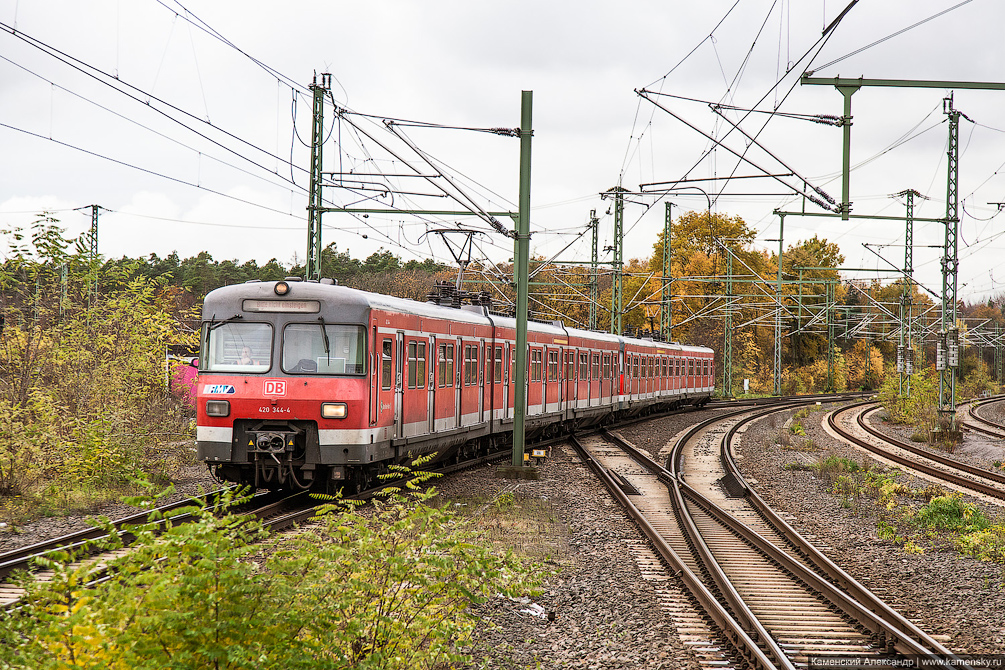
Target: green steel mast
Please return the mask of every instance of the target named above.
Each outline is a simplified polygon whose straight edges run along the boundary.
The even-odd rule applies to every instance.
[[[313,111],[309,193],[306,270],[306,279],[321,279],[321,252],[322,248],[321,219],[323,210],[322,201],[322,155],[323,133],[323,109],[324,99],[330,88],[331,75],[324,72],[321,76],[321,84],[317,84],[317,75],[309,87],[313,94]]]

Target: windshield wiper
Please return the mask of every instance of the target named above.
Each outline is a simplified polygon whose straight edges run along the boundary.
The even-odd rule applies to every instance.
[[[213,320],[212,318],[208,327],[208,333],[228,323],[230,323],[238,319],[242,319],[244,315],[240,314],[235,314],[235,315],[227,319],[220,321],[219,322],[215,321],[215,314]]]
[[[323,340],[328,363],[330,366],[330,346],[329,339],[326,332],[326,326],[325,322],[323,318],[319,316],[318,319],[320,323]]]

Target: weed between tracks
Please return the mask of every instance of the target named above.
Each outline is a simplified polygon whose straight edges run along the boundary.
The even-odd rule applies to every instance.
[[[518,554],[534,560],[543,560],[562,564],[569,558],[568,530],[558,517],[550,500],[520,495],[511,491],[504,491],[493,497],[483,496],[455,497],[443,502],[450,505],[455,513],[467,519],[475,530],[498,549],[510,549]]]
[[[791,471],[801,470],[813,472],[828,485],[830,493],[840,496],[842,506],[863,514],[873,510],[878,514],[877,527],[879,537],[902,546],[906,553],[920,554],[928,550],[954,549],[964,555],[987,561],[1005,563],[1005,519],[987,517],[976,505],[964,500],[960,493],[948,491],[937,484],[930,484],[922,488],[913,488],[897,480],[901,473],[898,469],[860,463],[833,455],[819,458],[813,463],[789,463],[784,468]]]

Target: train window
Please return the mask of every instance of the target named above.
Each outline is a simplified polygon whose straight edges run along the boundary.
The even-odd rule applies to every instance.
[[[387,390],[391,388],[392,384],[392,341],[389,339],[384,339],[382,343],[381,378],[381,385],[382,389]]]
[[[592,379],[600,379],[600,354],[593,354],[592,359]]]
[[[427,379],[427,356],[426,358],[427,343],[423,342],[417,342],[417,388],[425,388]]]
[[[694,363],[693,359],[689,359],[688,362],[688,374],[689,376],[693,376],[695,372],[694,369]]]
[[[633,356],[633,372],[632,377],[639,377],[639,356]]]
[[[202,340],[202,356],[200,360],[200,369],[206,371],[231,372],[266,372],[271,368],[272,326],[266,323],[221,323],[204,325]]]
[[[476,385],[478,382],[478,354],[476,345],[467,345],[465,348],[464,373],[464,385]]]
[[[548,352],[548,381],[553,382],[558,380],[559,366],[559,352]]]
[[[494,375],[494,383],[501,383],[503,376],[503,351],[502,347],[496,347],[495,350]]]
[[[454,345],[450,344],[441,344],[439,347],[439,367],[438,374],[440,387],[454,386]]]
[[[579,356],[579,380],[588,380],[589,376],[589,356],[585,353],[581,353]]]
[[[661,369],[661,376],[665,378],[667,375],[667,360],[665,357],[661,357],[661,363],[660,361]]]
[[[565,379],[572,381],[575,380],[575,354],[569,351],[566,356],[566,370]]]
[[[530,369],[531,375],[531,381],[542,381],[542,364],[543,352],[540,350],[532,350],[531,353]]]
[[[607,379],[611,377],[611,358],[610,354],[603,354],[603,379]]]
[[[335,325],[319,323],[292,323],[286,325],[283,335],[282,369],[288,373],[300,373],[346,375],[361,375],[365,373],[364,356],[366,349],[365,329],[361,326],[351,325]]]
[[[416,350],[416,342],[410,341],[407,346],[407,382],[408,388],[416,388],[417,369]]]

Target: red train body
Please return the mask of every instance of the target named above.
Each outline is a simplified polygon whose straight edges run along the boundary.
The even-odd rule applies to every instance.
[[[338,286],[330,282],[286,282],[252,282],[214,290],[205,299],[197,403],[199,456],[222,478],[256,486],[299,488],[365,487],[391,463],[404,463],[417,454],[437,452],[438,458],[465,457],[510,443],[513,419],[515,319],[491,315],[480,305],[453,307],[394,298]],[[528,336],[528,436],[556,434],[619,417],[708,402],[713,391],[713,350],[566,328],[561,325],[530,322]]]

